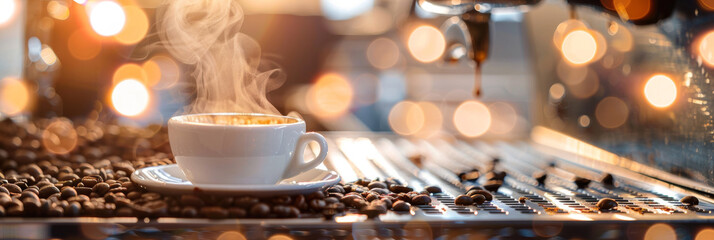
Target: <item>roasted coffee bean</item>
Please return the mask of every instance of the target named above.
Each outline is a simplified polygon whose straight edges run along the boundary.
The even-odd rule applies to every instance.
[[[486,176],[487,180],[498,180],[503,181],[507,175],[508,174],[504,171],[492,171],[488,173],[487,174]]]
[[[74,188],[78,194],[83,195],[89,196],[92,192],[93,191],[92,188],[86,187],[76,187]]]
[[[483,186],[484,189],[491,192],[497,192],[500,187],[502,186],[503,182],[502,180],[488,180]]]
[[[474,202],[471,197],[464,195],[460,195],[455,198],[454,203],[457,205],[472,205]]]
[[[478,169],[472,169],[472,170],[460,173],[458,175],[462,182],[465,181],[476,181],[479,179],[480,175],[480,173]]]
[[[344,194],[345,192],[344,188],[343,187],[338,185],[334,185],[334,186],[328,188],[327,191],[329,193],[340,193]]]
[[[432,194],[437,193],[441,193],[442,191],[440,187],[436,186],[428,186],[424,189],[427,191]]]
[[[43,176],[44,175],[43,171],[38,165],[34,164],[29,164],[25,170],[25,172],[31,176],[32,176],[37,179]]]
[[[607,186],[615,186],[615,182],[614,177],[612,174],[607,173],[601,180],[600,182],[604,185]]]
[[[26,198],[22,200],[24,212],[24,216],[28,217],[32,217],[39,216],[41,212],[41,203],[39,199],[33,198]]]
[[[293,206],[301,210],[304,210],[308,208],[308,203],[307,205],[306,197],[303,195],[298,195],[293,198],[292,206]]]
[[[56,187],[53,185],[49,185],[44,187],[39,190],[39,197],[44,198],[46,198],[53,194],[58,193],[61,191]]]
[[[296,218],[300,217],[300,211],[297,207],[291,206],[290,206],[286,209],[288,209],[287,215],[286,217],[292,218]]]
[[[127,194],[127,198],[132,199],[130,200],[135,200],[141,198],[141,195],[143,195],[139,192],[133,191],[135,192],[130,192]]]
[[[251,207],[259,202],[259,199],[252,197],[239,197],[235,199],[233,205],[237,207],[240,207],[246,209],[250,209]]]
[[[542,172],[538,173],[537,173],[532,177],[534,177],[540,186],[545,185],[548,176],[546,172]]]
[[[525,203],[530,199],[528,198],[523,196],[521,197],[517,200],[521,203]]]
[[[141,198],[147,201],[153,201],[161,199],[161,195],[157,193],[156,193],[148,192],[150,193],[145,193],[141,195]]]
[[[699,204],[699,201],[697,197],[693,196],[689,195],[691,196],[686,196],[681,199],[680,202],[685,205],[688,206],[695,206]]]
[[[355,183],[355,184],[360,185],[365,187],[369,186],[367,185],[372,182],[372,180],[365,178],[362,178],[358,179]]]
[[[200,214],[204,217],[214,219],[220,219],[227,218],[229,213],[227,209],[220,207],[207,206],[205,207],[200,208]]]
[[[15,184],[7,183],[2,185],[5,187],[9,193],[20,193],[22,192],[22,188]]]
[[[370,183],[366,186],[370,189],[377,188],[386,189],[388,188],[387,184],[386,184],[382,182],[375,181]]]
[[[403,193],[413,191],[413,188],[407,186],[401,185],[391,185],[389,188],[390,191],[396,193]]]
[[[86,187],[90,187],[90,188],[96,185],[99,181],[98,179],[93,177],[88,176],[83,178],[82,177],[81,183]]]
[[[380,195],[376,193],[370,193],[365,199],[365,200],[370,202],[374,200],[379,199]]]
[[[258,218],[265,218],[269,216],[270,212],[270,206],[264,203],[257,203],[250,208],[249,214],[251,217]]]
[[[307,200],[320,199],[324,199],[326,197],[324,193],[321,191],[316,191],[306,196]]]
[[[609,198],[603,198],[599,200],[596,205],[600,210],[609,210],[614,208],[618,206],[617,202],[613,199]]]
[[[80,215],[81,208],[81,204],[78,202],[70,202],[68,206],[64,208],[64,215],[68,217],[76,217]]]
[[[330,192],[329,194],[328,192],[328,197],[341,198],[345,195],[344,194],[336,192]]]
[[[61,207],[58,206],[50,208],[47,212],[47,216],[52,217],[62,217],[64,214],[64,209]]]
[[[573,182],[575,183],[578,189],[583,189],[588,187],[591,182],[591,180],[586,178],[578,177],[576,176]]]
[[[311,199],[309,203],[309,207],[310,209],[318,211],[323,209],[327,204],[326,203],[323,199]]]
[[[117,209],[116,214],[117,217],[132,217],[134,216],[133,211],[130,207],[121,207]]]
[[[6,214],[5,208],[1,205],[0,206],[0,217],[4,217]]]
[[[475,194],[471,196],[470,196],[473,201],[476,205],[480,205],[484,203],[487,199],[484,194]]]
[[[339,203],[339,199],[334,197],[327,197],[323,200],[327,203],[325,204],[332,204]]]
[[[427,205],[431,203],[431,197],[428,197],[430,196],[424,194],[420,194],[413,197],[412,196],[411,203],[411,204],[416,205]]]
[[[24,211],[23,206],[19,205],[21,206],[14,206],[7,209],[6,215],[9,216],[15,217],[19,217],[24,215]]]
[[[180,216],[186,218],[194,218],[198,216],[198,210],[194,207],[188,206],[181,209]]]
[[[63,181],[73,181],[71,182],[81,178],[77,175],[72,173],[67,173],[65,174],[60,174],[60,178],[59,176],[58,180]]]
[[[243,218],[247,216],[247,213],[245,209],[238,207],[231,207],[229,208],[228,209],[228,217],[233,218]]]
[[[109,193],[104,196],[104,198],[105,202],[110,203],[115,203],[117,199],[117,196],[113,193]]]
[[[281,196],[278,196],[271,198],[270,202],[271,202],[276,205],[286,205],[291,203],[292,199],[290,196],[285,195]]]
[[[359,213],[362,214],[366,215],[368,218],[372,219],[377,217],[381,214],[387,213],[387,209],[383,206],[379,205],[370,205],[364,207],[360,209]]]
[[[410,211],[411,207],[411,206],[408,202],[402,201],[395,201],[392,206],[392,210],[400,212]]]
[[[34,191],[28,190],[22,192],[19,198],[21,200],[26,200],[24,199],[29,198],[36,199],[38,202],[40,198],[39,197]]]
[[[105,183],[101,182],[103,183],[97,183],[92,189],[92,191],[96,193],[97,195],[102,196],[108,192],[109,192],[109,184]]]
[[[179,201],[181,205],[186,206],[190,206],[198,208],[205,206],[205,205],[204,201],[200,198],[194,195],[182,195]]]
[[[489,191],[483,190],[472,190],[467,193],[468,196],[471,196],[479,194],[484,196],[487,202],[488,201],[492,201],[493,197],[493,196]]]
[[[389,190],[381,188],[374,188],[369,191],[370,192],[375,192],[381,195],[386,195],[392,192],[389,191]]]
[[[156,201],[150,201],[145,204],[140,206],[135,204],[133,209],[135,213],[139,216],[148,217],[160,217],[168,215],[168,204],[163,201],[158,200]]]
[[[0,193],[5,193],[9,195],[10,193],[7,188],[3,187],[5,186],[0,186]]]

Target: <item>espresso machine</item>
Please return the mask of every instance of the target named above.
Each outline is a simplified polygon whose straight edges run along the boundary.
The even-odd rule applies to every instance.
[[[266,50],[283,56],[273,59],[284,68],[287,78],[268,88],[268,97],[283,114],[304,119],[308,128],[324,134],[329,150],[320,168],[340,176],[339,184],[322,188],[318,194],[271,197],[216,196],[194,189],[199,200],[181,195],[159,194],[128,181],[132,171],[175,163],[163,125],[192,96],[195,86],[176,84],[191,78],[189,64],[178,62],[168,51],[145,52],[157,37],[151,17],[143,40],[129,43],[120,38],[104,41],[93,57],[91,41],[81,38],[71,29],[85,20],[73,17],[86,1],[42,1],[24,3],[24,19],[11,28],[0,29],[26,41],[23,54],[11,52],[24,63],[21,76],[33,99],[32,109],[11,114],[2,107],[0,166],[2,184],[22,185],[20,192],[7,192],[14,198],[0,204],[0,238],[110,238],[363,239],[539,239],[543,238],[624,239],[714,239],[714,166],[710,76],[714,71],[714,0],[387,0],[333,1],[238,1],[247,15],[242,29]],[[74,193],[80,209],[72,216],[72,202],[58,194],[59,202],[45,204],[32,215],[16,211],[25,199],[22,192],[41,182],[27,170],[32,163],[56,179],[66,168],[52,164],[66,162],[73,177],[52,184],[84,190],[96,176],[112,185],[111,197],[98,195],[94,189]],[[116,77],[127,61],[139,67],[150,80],[153,63],[162,73],[149,93],[151,105],[135,116],[122,111],[122,106],[99,90],[116,91]],[[135,4],[148,17],[161,11],[160,0]],[[318,145],[309,144],[304,154],[307,160],[322,152]],[[270,206],[262,215],[251,207],[259,203]],[[63,200],[68,202],[60,214],[52,210]],[[45,154],[47,145],[67,152]],[[41,136],[48,131],[57,136],[54,143]],[[65,144],[68,135],[80,139],[71,146]],[[71,49],[77,44],[88,50]],[[173,93],[189,92],[180,97]]]

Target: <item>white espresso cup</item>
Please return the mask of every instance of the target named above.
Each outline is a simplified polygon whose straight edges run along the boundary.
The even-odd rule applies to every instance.
[[[298,118],[282,116],[250,113],[209,113],[174,116],[168,122],[169,139],[172,152],[180,169],[184,172],[188,180],[195,184],[247,184],[251,185],[266,184],[277,184],[281,179],[289,178],[311,169],[323,162],[327,154],[327,144],[325,138],[320,134],[313,132],[306,133],[306,126],[304,121]],[[320,152],[315,159],[306,162],[303,158],[305,146],[312,141],[318,142],[320,148]]]

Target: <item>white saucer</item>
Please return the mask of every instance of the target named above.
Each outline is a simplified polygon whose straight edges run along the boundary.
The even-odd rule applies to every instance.
[[[279,195],[284,195],[307,194],[317,191],[323,187],[335,184],[340,181],[340,177],[336,172],[318,169],[313,169],[273,185],[243,185],[193,184],[187,180],[184,174],[176,164],[167,165],[143,168],[137,170],[132,174],[131,179],[136,183],[150,191],[170,195],[200,193],[223,195],[242,195],[258,197],[263,197]]]

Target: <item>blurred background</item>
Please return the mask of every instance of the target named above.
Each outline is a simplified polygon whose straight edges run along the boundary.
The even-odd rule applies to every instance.
[[[297,113],[307,121],[309,131],[363,131],[390,132],[413,138],[451,137],[497,139],[525,139],[613,162],[618,161],[617,155],[700,182],[714,185],[714,128],[710,111],[713,90],[709,79],[714,67],[714,0],[557,0],[527,1],[516,7],[493,4],[477,4],[472,1],[356,0],[273,0],[240,1],[246,16],[242,30],[260,43],[264,60],[280,65],[287,79],[267,95],[282,114]],[[175,61],[169,53],[151,47],[158,37],[155,31],[156,14],[162,0],[0,0],[0,116],[21,119],[65,116],[70,119],[102,119],[128,125],[163,124],[191,100],[191,68]],[[466,26],[463,8],[474,9],[485,18],[486,31]]]

